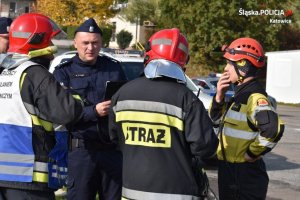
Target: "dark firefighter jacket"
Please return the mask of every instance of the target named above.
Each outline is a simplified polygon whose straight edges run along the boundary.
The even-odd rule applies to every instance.
[[[224,146],[226,161],[233,163],[238,163],[245,162],[244,156],[246,152],[250,157],[255,158],[265,154],[273,149],[282,136],[284,129],[284,125],[276,112],[269,102],[267,96],[267,94],[260,84],[255,79],[236,87],[234,97],[229,104],[225,103],[218,104],[214,99],[209,110],[209,114],[214,123],[222,125],[222,134],[218,135],[221,137],[220,142],[217,153],[218,159],[225,160],[222,151],[221,141],[223,141],[223,146]]]
[[[199,160],[210,157],[215,153],[218,141],[216,136],[212,128],[212,124],[202,103],[184,84],[177,83],[175,80],[166,78],[148,79],[145,77],[140,77],[124,85],[112,98],[112,104],[110,112],[110,136],[113,141],[118,143],[123,154],[123,196],[129,199],[142,199],[147,200],[162,199],[200,199],[200,192],[198,181],[195,177],[196,168],[201,168],[195,160]]]
[[[51,189],[48,188],[48,172],[40,171],[37,163],[44,165],[48,163],[48,156],[50,152],[54,147],[56,143],[54,131],[53,123],[64,125],[71,123],[79,118],[82,111],[82,107],[80,102],[75,100],[71,95],[67,94],[65,90],[56,82],[52,74],[51,74],[43,67],[37,64],[27,68],[22,74],[20,80],[15,80],[20,86],[21,97],[25,107],[32,120],[32,139],[32,146],[34,154],[34,159],[35,165],[33,169],[33,182],[0,181],[0,187],[46,191]],[[18,115],[18,113],[6,113],[12,115]],[[5,116],[5,113],[0,114]],[[23,148],[28,148],[24,146]]]

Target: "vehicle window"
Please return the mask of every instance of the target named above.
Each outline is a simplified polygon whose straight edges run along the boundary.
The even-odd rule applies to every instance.
[[[144,67],[144,64],[141,62],[121,62],[122,66],[123,69],[128,80],[132,80],[140,76],[143,71]]]
[[[206,82],[202,81],[199,81],[198,85],[203,87],[205,89],[210,89],[208,85],[207,86]]]
[[[215,86],[216,88],[217,86],[218,80],[214,80],[216,81],[211,81],[211,84]]]
[[[199,89],[190,78],[186,76],[186,82],[187,80],[186,85],[191,91],[195,92],[198,92]]]

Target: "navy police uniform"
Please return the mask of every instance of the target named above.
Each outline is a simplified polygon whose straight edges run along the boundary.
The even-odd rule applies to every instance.
[[[99,117],[95,109],[95,105],[106,100],[104,100],[106,81],[115,81],[126,80],[123,70],[118,62],[106,56],[98,56],[96,63],[93,65],[85,64],[79,57],[77,53],[73,58],[57,66],[54,72],[55,78],[67,89],[74,95],[79,95],[84,104],[84,109],[80,121],[72,127],[69,127],[72,137],[70,141],[70,149],[68,157],[68,199],[94,199],[98,191],[100,200],[111,199],[120,199],[122,179],[122,157],[121,152],[116,150],[115,145],[110,142],[108,135],[108,117]],[[78,28],[76,32],[86,32],[103,34],[93,19],[89,19]]]

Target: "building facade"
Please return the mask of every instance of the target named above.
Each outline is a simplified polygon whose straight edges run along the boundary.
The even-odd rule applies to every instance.
[[[3,17],[9,17],[13,19],[24,13],[28,13],[34,11],[34,7],[36,0],[0,0],[0,16]]]
[[[146,40],[146,28],[140,24],[139,20],[133,23],[130,22],[125,20],[121,15],[116,15],[116,16],[110,19],[109,20],[109,21],[113,26],[114,27],[112,33],[111,42],[110,40],[109,46],[112,48],[118,48],[117,40],[116,36],[120,31],[125,30],[132,34],[133,37],[131,42],[129,46],[130,47],[134,46],[137,42],[142,43],[140,44],[145,44]]]

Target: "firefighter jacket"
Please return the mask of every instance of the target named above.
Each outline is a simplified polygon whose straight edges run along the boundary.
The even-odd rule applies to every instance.
[[[234,96],[229,103],[217,103],[214,98],[209,110],[209,115],[215,124],[220,124],[219,138],[220,142],[217,152],[218,159],[227,161],[233,163],[241,163],[246,161],[244,157],[246,152],[251,158],[256,158],[272,150],[281,138],[284,130],[284,125],[275,110],[270,104],[265,91],[255,78],[254,79],[236,87]],[[223,145],[224,153],[222,151],[222,145]]]
[[[57,144],[55,135],[53,122],[59,124],[68,124],[80,116],[82,109],[80,102],[75,101],[73,97],[67,94],[55,80],[51,74],[39,64],[28,61],[10,70],[4,69],[0,75],[0,110],[1,114],[0,125],[0,156],[1,160],[0,165],[0,187],[46,191],[51,190],[48,185],[49,178],[53,180],[58,178],[55,173],[49,173],[48,169],[49,159],[48,155],[52,153],[52,158],[56,156],[52,151]],[[56,169],[58,164],[53,162],[51,166]],[[66,173],[66,167],[61,170]]]
[[[199,180],[195,177],[195,172],[200,166],[194,161],[209,157],[215,154],[218,142],[217,137],[213,131],[212,124],[202,103],[184,84],[179,84],[176,80],[164,77],[162,78],[148,79],[145,77],[140,77],[122,86],[117,93],[113,96],[110,114],[110,136],[113,142],[118,143],[123,155],[123,184],[122,193],[123,197],[130,199],[156,200],[173,199],[200,199],[200,193]]]
[[[111,148],[115,146],[109,142],[108,131],[108,117],[99,117],[95,109],[96,104],[104,101],[106,84],[107,81],[115,81],[126,80],[126,78],[120,64],[116,61],[106,56],[98,56],[97,61],[94,65],[87,64],[80,60],[80,59],[77,53],[73,58],[59,65],[55,68],[54,75],[57,81],[71,92],[72,94],[79,95],[84,103],[83,115],[79,121],[74,125],[70,131],[73,138],[82,139],[88,142],[92,142],[98,145],[100,149]]]

